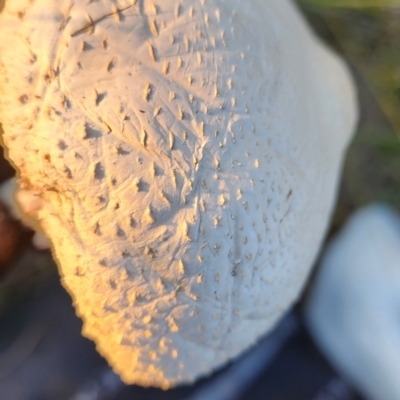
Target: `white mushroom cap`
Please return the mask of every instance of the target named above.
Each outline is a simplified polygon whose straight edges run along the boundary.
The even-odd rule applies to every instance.
[[[59,264],[63,284],[73,296],[77,312],[84,320],[84,334],[96,341],[98,349],[126,382],[164,387],[190,382],[231,360],[267,332],[298,297],[320,245],[332,209],[342,156],[356,121],[357,111],[354,87],[344,64],[317,41],[291,3],[285,0],[182,0],[134,1],[37,0],[22,2],[7,1],[0,17],[0,35],[9,39],[0,43],[0,117],[4,130],[4,143],[23,180],[42,195],[44,206],[38,216]]]
[[[372,205],[358,212],[352,217],[343,230],[330,246],[322,261],[320,270],[307,307],[308,324],[316,341],[337,369],[355,385],[368,399],[379,400],[398,400],[400,396],[400,331],[399,316],[400,294],[400,219],[390,208],[380,205]]]

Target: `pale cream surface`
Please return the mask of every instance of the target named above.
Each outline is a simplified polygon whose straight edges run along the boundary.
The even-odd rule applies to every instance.
[[[254,343],[271,328],[297,298],[320,245],[332,208],[341,160],[355,123],[357,111],[354,89],[345,66],[316,40],[292,5],[287,0],[235,0],[83,1],[36,0],[7,2],[0,16],[0,42],[0,119],[4,130],[3,141],[25,184],[41,194],[44,205],[39,217],[59,264],[63,284],[72,295],[77,312],[84,320],[84,334],[96,341],[97,347],[126,382],[164,387],[190,382],[224,364]]]
[[[396,400],[400,398],[400,331],[398,317],[400,298],[400,218],[392,208],[381,204],[374,204],[357,211],[349,220],[339,234],[332,242],[323,256],[317,277],[311,291],[305,312],[309,329],[323,352],[337,369],[367,400]]]

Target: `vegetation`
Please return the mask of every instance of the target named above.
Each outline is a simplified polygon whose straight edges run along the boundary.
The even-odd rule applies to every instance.
[[[358,81],[361,110],[361,118],[358,131],[350,148],[344,169],[341,193],[333,225],[334,229],[340,226],[353,210],[363,205],[373,202],[386,202],[400,210],[400,41],[400,0],[298,0],[299,5],[319,35],[344,56],[350,65]]]

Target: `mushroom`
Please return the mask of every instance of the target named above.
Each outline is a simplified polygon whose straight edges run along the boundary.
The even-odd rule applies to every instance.
[[[333,206],[341,161],[357,118],[356,96],[351,77],[343,63],[317,40],[290,1],[188,0],[108,0],[92,2],[80,0],[46,0],[6,2],[0,17],[0,53],[0,120],[4,129],[3,142],[23,184],[41,197],[43,204],[37,219],[51,243],[64,285],[73,298],[77,314],[84,319],[83,334],[96,341],[97,347],[125,382],[165,388],[194,381],[227,363],[267,334],[298,297],[323,238]]]
[[[50,246],[48,241],[41,231],[40,227],[37,221],[37,217],[42,205],[41,197],[34,191],[19,187],[15,178],[11,178],[0,184],[0,201],[6,205],[11,214],[14,219],[19,220],[26,226],[34,230],[34,234],[32,238],[32,243],[38,250],[47,250]]]
[[[366,398],[376,400],[398,400],[400,396],[400,365],[399,360],[400,330],[398,320],[398,307],[400,303],[400,220],[393,210],[384,205],[372,205],[357,212],[346,225],[343,230],[330,246],[323,258],[319,272],[307,305],[306,312],[309,327],[318,345],[341,374],[352,382]]]

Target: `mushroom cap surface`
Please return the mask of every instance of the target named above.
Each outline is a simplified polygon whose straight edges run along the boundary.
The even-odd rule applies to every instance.
[[[332,242],[322,260],[321,266],[306,309],[308,325],[316,341],[335,367],[361,391],[368,399],[379,400],[396,400],[400,398],[400,352],[400,328],[398,320],[398,309],[400,302],[400,219],[392,209],[383,205],[373,205],[360,210],[351,218],[337,238]]]
[[[0,51],[0,120],[4,130],[3,141],[24,185],[40,194],[44,204],[37,217],[52,246],[66,290],[72,295],[77,312],[84,320],[83,334],[95,340],[98,349],[127,383],[166,388],[195,380],[221,366],[253,344],[272,327],[298,297],[323,238],[333,206],[341,161],[358,116],[354,86],[345,65],[316,39],[294,6],[287,0],[158,0],[107,0],[92,2],[77,0],[6,1],[0,17]]]

